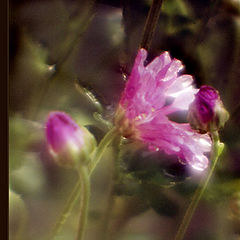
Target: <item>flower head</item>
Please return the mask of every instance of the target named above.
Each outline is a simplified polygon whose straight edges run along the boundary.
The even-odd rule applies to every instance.
[[[123,136],[139,140],[148,145],[150,150],[155,151],[164,151],[166,154],[178,156],[181,161],[190,164],[194,169],[203,170],[208,166],[208,158],[204,155],[211,150],[211,139],[207,134],[202,135],[192,130],[188,123],[177,123],[169,119],[169,114],[187,110],[194,98],[194,94],[199,91],[192,86],[193,78],[189,75],[182,75],[178,73],[183,69],[182,63],[178,60],[170,58],[169,53],[165,52],[154,59],[151,63],[146,66],[144,64],[147,54],[147,50],[140,49],[137,56],[130,76],[120,101],[116,114],[115,122]]]
[[[195,95],[195,99],[194,100],[191,104],[189,108],[188,118],[190,123],[193,128],[201,131],[202,132],[207,132],[211,130],[210,128],[213,127],[214,129],[215,130],[219,128],[224,126],[225,122],[228,120],[229,116],[228,112],[226,111],[220,98],[219,94],[217,90],[210,86],[204,85],[199,90]]]
[[[51,154],[54,158],[58,164],[67,167],[73,167],[76,165],[76,161],[81,160],[81,161],[85,160],[87,154],[91,153],[95,145],[95,140],[93,136],[88,132],[88,130],[83,127],[78,126],[66,113],[62,112],[51,112],[48,117],[46,124],[46,137],[49,149]]]

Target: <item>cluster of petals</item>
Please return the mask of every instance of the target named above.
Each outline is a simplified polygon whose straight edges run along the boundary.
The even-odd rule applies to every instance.
[[[176,59],[171,59],[168,52],[164,52],[159,56],[155,58],[152,62],[145,66],[147,51],[144,49],[139,49],[133,68],[121,98],[117,113],[118,122],[119,128],[123,135],[134,138],[148,145],[150,150],[155,151],[163,151],[167,154],[172,155],[176,155],[180,161],[190,165],[195,169],[200,170],[204,170],[208,165],[208,159],[206,155],[211,149],[211,138],[206,134],[201,134],[193,130],[188,123],[181,123],[175,122],[169,119],[169,115],[174,113],[179,114],[183,111],[187,111],[195,95],[199,91],[192,84],[193,80],[192,76],[180,73],[183,68],[182,62]]]

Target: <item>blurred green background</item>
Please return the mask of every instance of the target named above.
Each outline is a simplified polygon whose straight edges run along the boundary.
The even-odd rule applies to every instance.
[[[44,124],[49,111],[58,110],[67,112],[80,124],[88,126],[99,141],[107,129],[92,113],[100,112],[105,120],[111,121],[125,83],[125,78],[129,74],[140,43],[146,19],[152,0],[100,0],[96,1],[80,0],[24,0],[20,1],[10,0],[9,5],[10,62],[9,81],[9,152],[10,216],[9,235],[10,239],[45,239],[53,227],[77,178],[75,171],[63,169],[55,165],[48,153],[44,137]],[[185,66],[185,72],[194,76],[196,85],[209,84],[218,90],[225,105],[231,116],[224,129],[220,131],[221,139],[226,146],[212,180],[195,214],[185,238],[187,240],[240,240],[240,46],[240,0],[167,0],[163,3],[155,34],[149,52],[149,60],[158,55],[164,50],[169,51],[171,56],[181,60]],[[130,156],[127,151],[121,154],[125,166],[121,178],[114,182],[114,202],[107,235],[103,219],[110,206],[108,196],[112,189],[113,159],[117,158],[113,148],[109,148],[92,176],[92,185],[88,225],[85,239],[152,240],[168,240],[173,239],[185,210],[197,185],[198,177],[185,175],[184,170],[173,168],[171,176],[164,174],[165,165],[158,166],[159,171],[155,171],[154,159],[145,163],[141,155]],[[77,230],[78,214],[78,203],[57,239],[74,239]],[[141,172],[141,166],[150,170],[150,177]],[[131,167],[135,160],[142,163],[137,168]],[[98,101],[103,105],[102,110]]]

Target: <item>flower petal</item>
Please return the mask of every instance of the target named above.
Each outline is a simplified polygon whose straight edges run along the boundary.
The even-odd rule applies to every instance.
[[[137,128],[141,134],[140,137],[150,148],[150,150],[163,150],[167,154],[171,155],[173,154],[178,156],[181,160],[186,162],[194,168],[200,170],[204,170],[208,165],[208,160],[204,153],[210,152],[211,148],[211,141],[210,137],[206,134],[200,134],[191,129],[190,124],[181,124],[173,122],[167,119],[160,116],[161,117],[155,118],[150,122],[146,122],[137,126]]]

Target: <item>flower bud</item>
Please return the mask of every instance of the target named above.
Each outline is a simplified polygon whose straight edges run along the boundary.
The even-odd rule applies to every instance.
[[[87,163],[88,158],[89,154],[93,151],[96,145],[95,139],[93,136],[86,128],[78,126],[66,113],[62,112],[51,112],[48,117],[46,124],[46,137],[50,153],[58,164],[65,167],[78,167],[79,165]]]
[[[198,130],[203,133],[208,132],[212,130],[217,130],[221,127],[223,127],[225,123],[228,119],[229,118],[229,114],[225,108],[224,107],[217,90],[210,86],[204,85],[199,90],[195,95],[195,99],[194,100],[189,107],[188,118],[188,120],[192,128]]]

